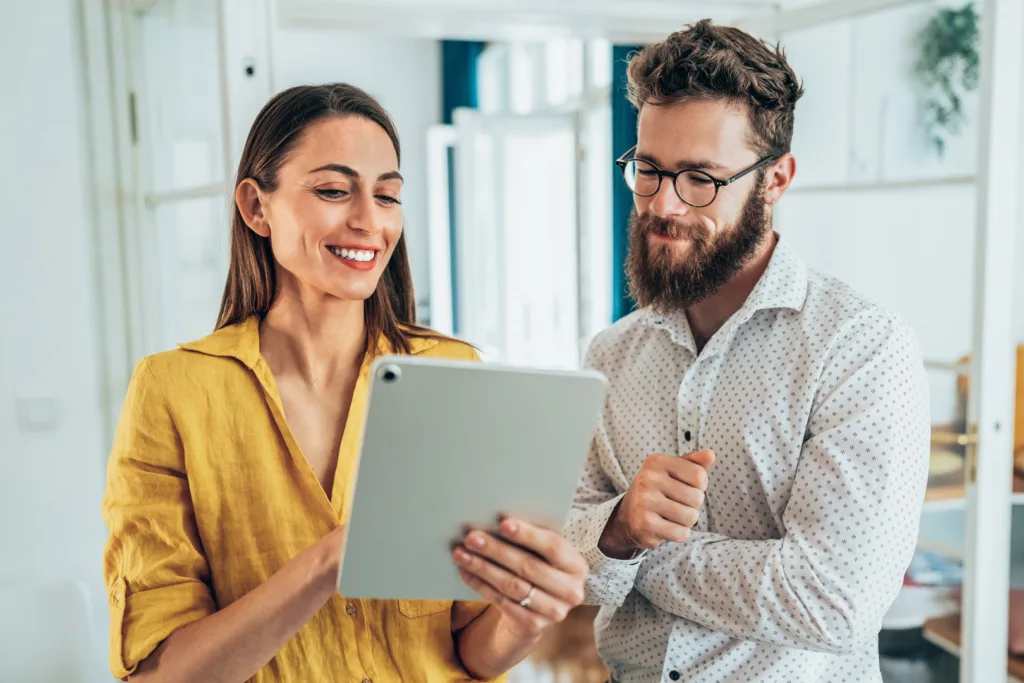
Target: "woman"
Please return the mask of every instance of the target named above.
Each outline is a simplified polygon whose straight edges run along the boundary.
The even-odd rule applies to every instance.
[[[439,681],[496,678],[523,658],[544,632],[581,601],[587,565],[559,534],[512,518],[502,521],[500,537],[474,530],[452,554],[462,576],[488,603],[347,600],[336,593],[345,519],[366,397],[369,365],[377,354],[395,352],[475,360],[473,348],[414,325],[414,301],[403,229],[399,137],[388,115],[372,97],[350,85],[296,87],[272,98],[253,123],[237,172],[230,267],[216,331],[210,337],[140,361],[131,382],[109,464],[103,511],[110,530],[104,561],[112,613],[111,666],[115,677],[143,682]]]

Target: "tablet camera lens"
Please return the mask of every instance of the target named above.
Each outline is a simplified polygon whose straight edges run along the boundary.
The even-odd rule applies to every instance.
[[[388,366],[383,368],[380,375],[383,381],[387,383],[394,383],[400,378],[400,370],[396,367],[392,366]]]

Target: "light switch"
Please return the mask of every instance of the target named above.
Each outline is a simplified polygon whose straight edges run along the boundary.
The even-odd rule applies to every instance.
[[[26,433],[51,432],[58,430],[60,423],[60,412],[57,398],[52,396],[42,396],[38,397],[16,397],[15,402],[16,422],[19,432]]]

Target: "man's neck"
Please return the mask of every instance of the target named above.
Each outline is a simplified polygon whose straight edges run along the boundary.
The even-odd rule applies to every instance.
[[[753,258],[711,296],[685,309],[690,328],[699,353],[706,344],[731,316],[741,308],[766,270],[778,240],[777,234],[772,230],[759,246]]]

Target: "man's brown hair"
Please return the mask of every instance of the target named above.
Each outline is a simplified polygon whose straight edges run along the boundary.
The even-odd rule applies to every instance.
[[[645,105],[666,105],[695,100],[720,99],[745,107],[753,136],[749,143],[760,156],[780,156],[790,151],[794,122],[795,104],[804,92],[780,47],[771,45],[737,28],[714,25],[709,18],[671,35],[661,42],[647,46],[631,57],[628,67],[628,96],[638,111]]]

